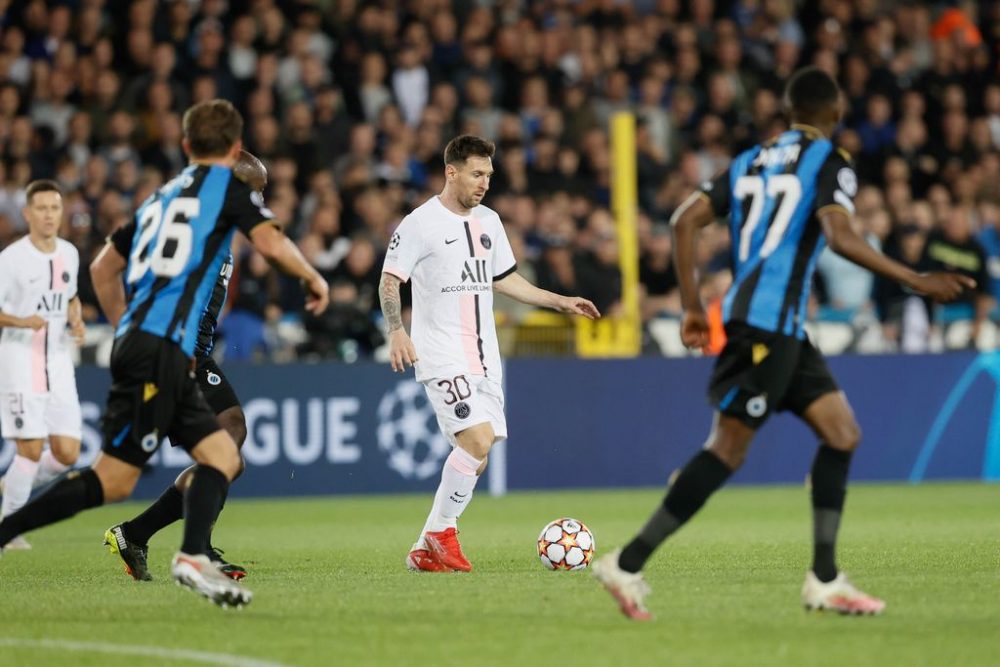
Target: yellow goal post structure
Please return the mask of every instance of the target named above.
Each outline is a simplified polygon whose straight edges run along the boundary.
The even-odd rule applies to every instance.
[[[612,213],[615,219],[619,252],[619,264],[622,280],[621,311],[617,314],[607,316],[593,322],[583,318],[576,318],[576,351],[580,357],[633,357],[639,355],[641,347],[641,319],[639,297],[639,257],[637,219],[638,201],[636,145],[636,119],[632,112],[616,112],[610,120],[610,135],[612,155],[611,192]]]

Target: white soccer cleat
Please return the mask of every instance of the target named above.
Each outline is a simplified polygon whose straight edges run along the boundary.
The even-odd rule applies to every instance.
[[[172,575],[176,583],[187,587],[207,598],[222,607],[241,607],[250,603],[252,596],[251,592],[221,572],[217,566],[205,555],[190,555],[178,551],[172,562]]]
[[[26,551],[32,549],[31,545],[24,537],[19,535],[11,540],[4,546],[4,550],[9,551]]]
[[[595,560],[591,566],[593,574],[605,588],[618,602],[621,612],[630,619],[642,621],[651,620],[653,616],[644,605],[645,597],[650,594],[651,590],[641,573],[630,573],[621,569],[618,563],[621,549],[617,549]]]
[[[802,602],[807,610],[830,610],[847,615],[878,615],[882,613],[886,606],[885,602],[858,589],[849,581],[844,573],[840,572],[833,581],[825,583],[820,581],[812,571],[808,571],[802,590]]]

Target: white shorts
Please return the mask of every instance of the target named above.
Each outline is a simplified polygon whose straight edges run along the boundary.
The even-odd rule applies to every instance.
[[[453,446],[457,446],[455,434],[476,425],[487,423],[492,425],[496,440],[507,438],[507,428],[504,410],[504,397],[501,385],[489,378],[477,375],[461,375],[453,378],[436,378],[423,382],[429,401],[434,408],[440,430]]]
[[[43,439],[51,435],[57,435],[80,439],[82,434],[82,421],[81,410],[75,382],[54,385],[53,390],[47,393],[23,392],[6,390],[0,391],[0,432],[6,439]]]

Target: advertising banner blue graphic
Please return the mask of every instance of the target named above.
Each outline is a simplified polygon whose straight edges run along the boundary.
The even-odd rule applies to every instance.
[[[555,359],[531,361],[530,372],[512,361],[509,368],[509,433],[508,476],[510,488],[537,488],[554,485],[589,487],[648,485],[660,486],[704,443],[711,426],[712,411],[705,398],[712,361],[705,359],[652,359],[582,363]],[[852,466],[852,480],[912,480],[958,478],[1000,479],[1000,411],[995,411],[1000,363],[996,354],[957,353],[925,356],[844,356],[828,359],[831,370],[850,401],[864,435]],[[779,413],[761,429],[733,483],[800,483],[806,478],[817,443],[809,429],[789,413]]]
[[[632,360],[515,359],[505,369],[509,434],[506,461],[496,458],[506,478],[491,477],[491,487],[517,489],[659,486],[702,445],[711,425],[711,411],[704,398],[712,360],[647,358]],[[224,368],[243,402],[249,432],[243,452],[249,466],[233,490],[233,495],[270,496],[429,491],[436,487],[440,467],[449,450],[421,386],[379,364],[304,364],[258,366],[232,364]],[[953,478],[1000,479],[1000,356],[957,353],[925,356],[846,356],[829,359],[832,371],[849,398],[865,434],[851,471],[853,480],[914,480]],[[791,415],[778,414],[761,430],[735,483],[801,483],[808,470],[817,443],[811,433]],[[80,368],[77,377],[84,415],[84,461],[92,460],[101,445],[99,420],[110,379],[107,369]],[[154,497],[190,461],[181,449],[165,445],[158,451],[137,489],[137,497]],[[0,447],[0,469],[5,469],[14,454],[12,442]]]

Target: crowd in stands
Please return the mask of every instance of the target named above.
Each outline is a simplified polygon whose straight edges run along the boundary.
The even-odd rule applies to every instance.
[[[55,178],[65,189],[66,235],[80,250],[82,267],[142,200],[184,166],[180,117],[191,103],[222,96],[234,102],[246,119],[245,146],[267,163],[270,178],[265,197],[286,231],[330,282],[334,306],[320,318],[303,317],[300,289],[278,278],[245,243],[235,246],[236,268],[223,329],[227,359],[266,356],[275,329],[293,330],[298,355],[354,360],[382,345],[376,289],[386,242],[403,215],[443,187],[443,145],[458,133],[475,133],[497,142],[496,173],[485,203],[500,213],[524,274],[544,288],[587,296],[606,314],[618,312],[621,283],[615,222],[609,210],[612,170],[608,120],[618,110],[637,115],[640,255],[644,322],[676,317],[679,311],[668,219],[680,201],[739,152],[788,128],[781,111],[782,87],[795,68],[812,63],[834,74],[844,89],[846,116],[835,142],[855,157],[860,182],[855,223],[872,245],[916,268],[950,267],[973,275],[980,283],[956,307],[938,308],[828,253],[819,258],[814,317],[875,336],[874,349],[922,350],[952,320],[968,324],[959,347],[983,336],[1000,292],[1000,3],[855,0],[381,0],[76,0],[64,2],[0,0],[0,248],[23,233],[24,186],[33,178]],[[729,282],[729,237],[723,225],[706,229],[700,249],[706,301],[718,300]],[[89,322],[102,320],[85,272],[80,273],[81,293]],[[526,315],[523,307],[500,300],[498,318],[513,323]]]

